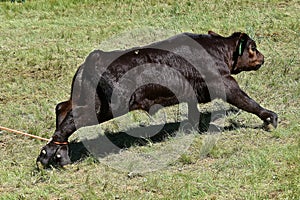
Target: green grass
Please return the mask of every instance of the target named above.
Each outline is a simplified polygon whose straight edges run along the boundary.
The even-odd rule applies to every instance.
[[[300,143],[299,106],[300,102],[299,29],[299,0],[285,1],[274,0],[252,1],[227,1],[223,0],[207,1],[136,1],[131,0],[121,1],[78,1],[72,0],[60,1],[52,0],[28,1],[23,4],[0,1],[0,125],[50,138],[55,128],[55,105],[69,97],[72,78],[77,68],[84,60],[88,53],[110,40],[132,30],[143,30],[147,28],[169,30],[173,33],[188,32],[203,33],[212,30],[226,36],[235,31],[244,31],[256,40],[259,48],[266,58],[264,66],[257,72],[242,73],[236,77],[242,88],[252,97],[263,106],[278,113],[280,118],[279,127],[271,132],[250,128],[262,122],[255,116],[244,112],[237,116],[231,116],[231,120],[249,127],[223,132],[218,138],[216,145],[208,148],[204,158],[202,153],[205,135],[196,135],[194,140],[188,151],[166,169],[129,177],[127,172],[120,172],[90,158],[71,166],[66,170],[43,170],[39,172],[35,170],[35,159],[44,143],[1,131],[0,136],[0,199],[225,199],[297,199],[300,195]],[[133,151],[140,148],[144,151],[162,147],[173,140],[142,147],[133,147]],[[106,44],[107,48],[122,47],[117,44]],[[136,43],[125,41],[124,46]],[[140,39],[137,44],[146,42]]]

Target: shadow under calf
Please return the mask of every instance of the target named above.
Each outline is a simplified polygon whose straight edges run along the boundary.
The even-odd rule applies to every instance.
[[[141,121],[134,127],[129,128],[123,127],[123,130],[113,130],[105,129],[105,131],[101,128],[101,124],[82,129],[74,133],[71,138],[69,153],[72,163],[77,162],[91,155],[95,154],[99,158],[104,157],[112,153],[119,153],[120,149],[125,149],[134,146],[142,146],[151,143],[163,142],[170,137],[176,137],[176,133],[179,131],[183,132],[187,134],[192,133],[199,132],[199,134],[216,134],[223,130],[237,129],[244,126],[238,126],[238,124],[234,122],[225,124],[215,124],[212,122],[231,114],[236,114],[239,110],[233,107],[224,104],[219,108],[223,108],[219,112],[216,110],[212,113],[202,107],[202,111],[200,114],[200,124],[192,124],[184,117],[187,113],[183,113],[183,121],[173,122],[164,124],[152,125],[150,124],[145,126],[145,122]],[[93,136],[89,139],[80,137],[89,133]],[[115,118],[105,123],[114,123],[119,118]],[[92,152],[89,152],[89,147],[92,147]],[[127,123],[132,123],[134,122],[127,121]],[[209,107],[212,109],[213,105]],[[131,119],[130,117],[126,119]]]

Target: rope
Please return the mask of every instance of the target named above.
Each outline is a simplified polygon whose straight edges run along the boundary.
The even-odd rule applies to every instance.
[[[1,126],[0,125],[0,130],[2,130],[10,132],[19,134],[33,138],[45,141],[49,142],[48,141],[50,140],[39,136],[38,136],[30,134],[20,131],[8,128]]]

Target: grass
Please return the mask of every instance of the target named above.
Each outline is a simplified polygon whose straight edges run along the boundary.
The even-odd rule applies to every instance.
[[[250,128],[262,122],[255,116],[244,112],[237,116],[230,116],[236,123],[250,126],[246,128],[240,128],[222,133],[213,147],[209,147],[205,157],[201,153],[206,135],[196,135],[192,144],[186,153],[168,167],[154,172],[129,176],[127,172],[118,171],[98,162],[91,157],[64,170],[35,170],[35,159],[44,143],[0,131],[0,199],[297,199],[300,195],[300,146],[299,105],[300,90],[299,79],[300,75],[299,58],[299,0],[285,1],[273,0],[251,1],[225,1],[221,0],[209,1],[136,1],[131,0],[117,1],[77,1],[73,0],[59,1],[54,0],[28,1],[22,4],[0,1],[0,125],[17,129],[45,137],[50,137],[55,129],[55,119],[54,108],[57,103],[68,99],[72,78],[78,66],[82,63],[89,52],[104,45],[109,48],[120,48],[130,45],[135,45],[134,40],[120,45],[106,42],[132,30],[144,30],[148,27],[171,31],[162,35],[184,32],[206,33],[209,29],[226,36],[235,31],[244,31],[256,40],[259,48],[266,58],[264,66],[257,72],[243,73],[235,77],[246,92],[263,106],[278,113],[280,118],[279,127],[271,132]],[[142,147],[132,147],[136,150],[150,151],[154,148],[161,148],[173,140]],[[138,44],[148,41],[138,40]]]

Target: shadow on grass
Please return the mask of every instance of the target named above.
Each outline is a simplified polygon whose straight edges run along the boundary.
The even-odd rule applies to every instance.
[[[187,134],[194,132],[196,129],[187,121],[182,122],[165,124],[161,130],[153,136],[145,137],[136,137],[132,135],[139,135],[139,133],[143,132],[143,135],[147,135],[147,131],[150,134],[153,130],[157,130],[158,126],[140,127],[132,129],[127,132],[120,132],[115,134],[105,133],[105,135],[100,135],[94,139],[82,142],[71,142],[69,146],[70,151],[69,153],[72,163],[79,162],[83,160],[87,157],[91,155],[85,146],[85,145],[89,144],[93,146],[93,152],[100,157],[104,157],[112,153],[119,153],[119,150],[129,148],[133,146],[144,146],[150,143],[155,143],[162,142],[171,137],[175,137],[177,132],[180,128],[180,130]],[[210,124],[211,118],[211,113],[202,113],[201,118],[200,125],[198,130],[199,134],[215,133],[207,130],[210,125],[210,130],[214,130],[213,126],[217,132],[224,131],[230,131],[237,130],[242,128],[261,129],[264,127],[262,126],[248,126],[239,123],[235,121],[231,120],[227,126],[221,127]],[[105,145],[109,141],[110,144],[109,147]],[[236,113],[236,111],[229,113],[231,114]]]
[[[143,146],[148,144],[149,142],[154,143],[161,142],[165,140],[170,137],[174,137],[179,129],[181,123],[172,123],[170,124],[166,124],[158,133],[151,137],[137,137],[131,136],[142,131],[144,135],[147,135],[147,132],[151,132],[160,126],[141,127],[133,129],[127,132],[129,133],[121,132],[115,134],[105,133],[105,136],[100,135],[96,138],[92,140],[81,142],[71,142],[69,145],[69,153],[72,163],[80,161],[91,155],[85,146],[86,143],[92,144],[96,144],[92,146],[97,147],[93,149],[100,157],[104,157],[112,153],[119,153],[120,149],[124,149],[129,148],[133,146]],[[108,148],[104,145],[101,146],[97,144],[104,144],[108,141],[113,144],[112,148]]]

